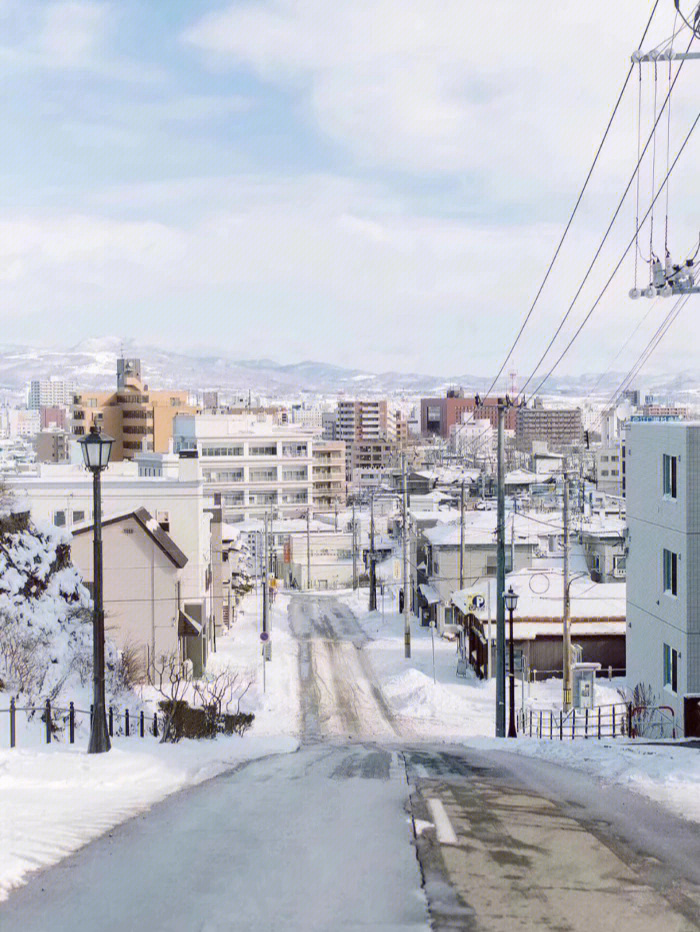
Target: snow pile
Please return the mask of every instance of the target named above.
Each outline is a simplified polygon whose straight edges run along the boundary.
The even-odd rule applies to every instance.
[[[243,597],[234,622],[228,631],[217,639],[216,653],[210,654],[208,661],[208,671],[213,674],[226,670],[232,673],[238,673],[249,686],[241,702],[241,710],[256,715],[251,731],[256,735],[298,735],[300,728],[300,709],[298,661],[298,644],[289,632],[287,619],[288,595],[280,593],[270,608],[269,627],[272,660],[263,667],[261,633],[261,593],[251,592]]]
[[[76,698],[74,693],[90,681],[92,662],[92,630],[90,610],[90,596],[77,571],[70,563],[70,552],[67,534],[49,525],[40,527],[33,524],[28,513],[6,510],[0,517],[0,693],[6,692],[23,703],[32,704],[49,699],[54,702],[62,697]],[[105,647],[109,689],[119,691],[121,686],[117,651],[108,641]]]

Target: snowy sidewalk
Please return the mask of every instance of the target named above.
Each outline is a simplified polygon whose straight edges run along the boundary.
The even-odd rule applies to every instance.
[[[145,810],[175,791],[198,784],[243,762],[273,754],[295,751],[299,743],[293,738],[259,738],[248,735],[207,741],[184,741],[176,745],[162,745],[155,739],[143,739],[134,747],[134,739],[117,739],[110,753],[88,756],[84,747],[53,744],[47,748],[0,750],[0,900],[5,899],[12,888],[22,882],[30,871],[53,864],[118,824]]]
[[[242,682],[251,684],[241,703],[241,710],[255,713],[254,725],[244,736],[163,744],[152,738],[116,739],[108,755],[86,755],[87,736],[81,728],[73,746],[60,743],[0,750],[0,900],[6,898],[11,888],[24,881],[29,872],[55,863],[118,824],[142,812],[174,792],[202,782],[244,762],[273,754],[294,752],[298,747],[299,708],[297,660],[297,644],[287,631],[287,599],[280,595],[271,613],[273,659],[266,667],[267,691],[263,692],[262,663],[259,635],[259,610],[253,594],[243,599],[236,624],[219,641],[216,654],[211,654],[208,669],[212,674],[224,668],[240,673]],[[150,688],[143,689],[144,698],[158,699]]]

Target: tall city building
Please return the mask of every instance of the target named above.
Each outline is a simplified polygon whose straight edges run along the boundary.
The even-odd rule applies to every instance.
[[[54,377],[47,379],[30,380],[27,397],[27,408],[32,409],[38,409],[44,407],[67,406],[71,404],[74,391],[74,386],[72,381]]]
[[[207,494],[221,504],[224,521],[231,522],[260,518],[267,514],[289,517],[304,516],[313,505],[313,455],[314,433],[309,428],[275,424],[272,418],[223,414],[177,414],[173,425],[174,451],[182,457],[198,458]]]
[[[545,408],[536,401],[533,407],[521,407],[513,409],[516,413],[515,435],[517,448],[524,451],[531,451],[533,442],[545,442],[550,450],[558,451],[571,446],[580,445],[584,439],[581,408],[563,409]]]
[[[434,435],[448,440],[452,428],[462,423],[470,416],[489,421],[496,428],[498,421],[498,397],[490,396],[481,400],[478,407],[475,395],[465,396],[463,389],[449,389],[444,397],[421,398],[421,434],[426,435]],[[514,430],[516,425],[516,407],[510,407],[505,410],[504,427],[509,430]]]
[[[134,358],[119,358],[117,362],[117,391],[77,391],[72,398],[71,423],[72,434],[79,437],[88,433],[94,423],[115,440],[112,450],[112,460],[132,459],[136,453],[145,449],[157,452],[167,452],[172,435],[173,418],[179,413],[195,413],[198,409],[188,403],[188,392],[175,390],[152,391],[141,379],[141,360]]]

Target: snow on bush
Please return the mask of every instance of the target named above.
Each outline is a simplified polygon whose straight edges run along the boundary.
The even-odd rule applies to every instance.
[[[0,690],[9,693],[23,704],[34,705],[47,700],[73,699],[76,690],[87,685],[92,677],[92,632],[90,595],[76,569],[71,565],[68,535],[51,525],[39,527],[32,522],[28,513],[8,508],[0,511]],[[108,690],[119,692],[125,687],[118,654],[113,644],[108,641],[105,647]]]

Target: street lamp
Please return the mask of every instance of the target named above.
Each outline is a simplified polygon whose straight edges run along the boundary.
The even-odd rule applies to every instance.
[[[508,737],[511,738],[517,737],[515,718],[515,689],[514,666],[514,647],[513,616],[517,606],[518,596],[510,585],[508,592],[504,592],[504,596],[505,606],[509,614],[510,640],[509,653],[510,665],[509,688],[509,722]]]
[[[103,582],[101,505],[101,473],[109,463],[113,439],[101,433],[93,423],[88,434],[80,440],[85,464],[93,475],[93,575],[94,579],[93,604],[93,708],[88,753],[99,753],[111,750],[106,718],[105,685]]]

